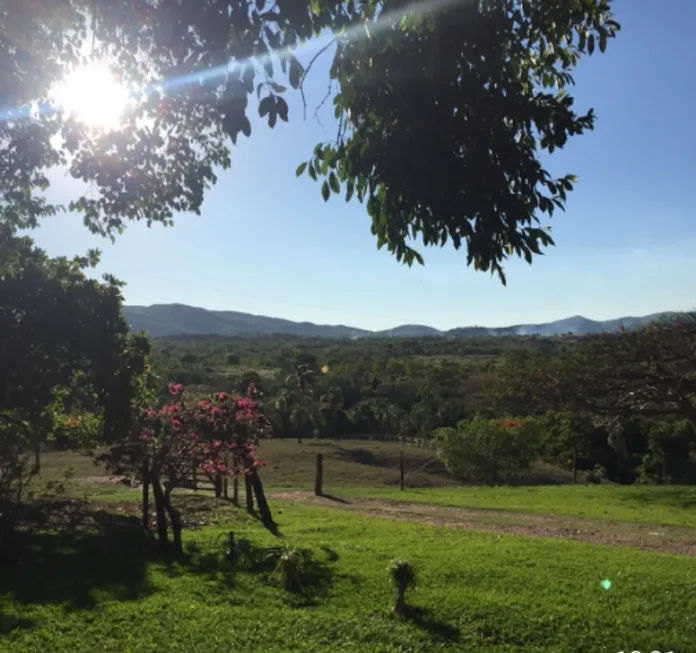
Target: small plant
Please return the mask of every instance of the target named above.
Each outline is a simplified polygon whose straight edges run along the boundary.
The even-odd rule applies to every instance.
[[[406,602],[406,592],[415,586],[417,580],[415,567],[408,561],[401,559],[393,559],[388,568],[389,574],[397,592],[394,608],[394,612],[401,617],[406,616],[408,612],[408,606]]]
[[[305,579],[305,575],[307,558],[307,553],[297,548],[286,547],[282,547],[269,552],[268,556],[276,561],[275,573],[278,575],[285,590],[293,592],[297,592],[301,590]]]

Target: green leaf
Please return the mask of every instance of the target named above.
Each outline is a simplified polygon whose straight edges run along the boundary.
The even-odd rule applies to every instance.
[[[321,188],[322,198],[323,196],[324,201],[328,201],[329,198],[331,193],[329,186],[329,184],[325,181],[324,181]]]
[[[330,188],[332,192],[337,194],[340,193],[340,184],[335,172],[332,171],[330,174],[328,179]]]
[[[272,109],[274,104],[272,96],[268,96],[263,98],[259,104],[258,110],[260,117],[264,117],[269,114]]]
[[[600,32],[599,45],[600,52],[604,53],[606,51],[607,45],[607,33],[604,29]]]
[[[297,167],[296,172],[296,177],[300,177],[304,172],[307,167],[307,162],[303,162]]]
[[[348,179],[347,184],[347,188],[346,192],[345,201],[348,202],[352,199],[354,192],[355,188],[354,183],[352,179]]]
[[[317,175],[315,167],[314,167],[313,163],[310,163],[308,167],[308,173],[311,179],[315,181],[317,181]]]
[[[275,97],[276,110],[280,119],[284,121],[284,122],[288,122],[288,105],[284,98],[280,97]]]
[[[294,56],[290,55],[289,60],[289,69],[288,76],[289,82],[292,88],[297,89],[299,88],[302,78],[304,74],[304,68],[300,63]]]
[[[589,54],[592,55],[595,49],[595,38],[594,34],[590,34],[587,45],[588,51]]]

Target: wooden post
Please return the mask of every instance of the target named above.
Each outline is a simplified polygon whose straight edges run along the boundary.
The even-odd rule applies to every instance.
[[[404,492],[405,480],[405,470],[404,457],[404,453],[405,452],[401,451],[400,456],[400,490]]]
[[[315,495],[320,497],[323,493],[323,454],[319,453],[316,459],[315,489]]]
[[[239,503],[239,481],[238,476],[234,476],[233,481],[233,495],[232,500],[234,504],[238,505]]]

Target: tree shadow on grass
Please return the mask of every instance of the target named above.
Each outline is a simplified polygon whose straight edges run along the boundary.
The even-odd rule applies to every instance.
[[[630,493],[617,492],[612,495],[612,498],[616,498],[620,501],[628,504],[660,507],[658,506],[681,509],[691,509],[696,507],[696,493],[689,492],[685,492],[683,487],[677,486],[658,486],[658,489],[654,486],[632,486]]]
[[[337,503],[349,505],[352,503],[345,499],[332,494],[322,493],[320,497]]]
[[[61,604],[73,610],[93,609],[103,600],[131,601],[149,595],[153,590],[148,578],[147,564],[156,555],[152,543],[140,527],[137,518],[100,511],[84,510],[81,520],[89,526],[80,530],[76,510],[71,520],[71,528],[64,530],[27,530],[16,533],[13,561],[2,569],[0,575],[0,595],[5,594],[21,605],[40,604]]]
[[[253,575],[270,586],[284,587],[279,565],[280,555],[291,549],[280,547],[259,547],[249,540],[242,538],[235,541],[233,555],[229,557],[229,545],[220,538],[205,549],[192,542],[187,547],[187,555],[180,562],[189,571],[203,575],[212,580],[216,580],[226,587],[235,587],[238,575]],[[291,587],[286,587],[288,601],[296,607],[305,607],[318,604],[328,593],[334,581],[335,573],[330,563],[338,559],[337,554],[331,555],[323,550],[327,561],[319,559],[310,549],[297,550],[302,560],[298,582]]]
[[[405,615],[405,619],[420,629],[428,633],[433,640],[445,642],[454,642],[460,639],[460,630],[453,626],[434,617],[431,611],[426,608],[420,607],[410,607],[407,614]]]

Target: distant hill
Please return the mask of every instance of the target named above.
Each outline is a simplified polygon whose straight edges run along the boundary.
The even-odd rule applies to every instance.
[[[595,321],[579,316],[575,316],[547,323],[514,325],[507,327],[465,327],[442,331],[425,325],[403,325],[387,330],[376,332],[342,325],[319,325],[307,322],[298,323],[288,320],[232,311],[212,311],[180,304],[161,304],[149,306],[124,306],[124,314],[133,331],[145,330],[153,337],[178,336],[184,335],[197,336],[217,335],[246,337],[277,334],[329,338],[402,337],[418,337],[433,336],[456,337],[519,335],[557,336],[565,334],[584,335],[617,330],[622,324],[626,328],[633,328],[677,313],[660,313],[642,317],[626,317],[603,321]]]

